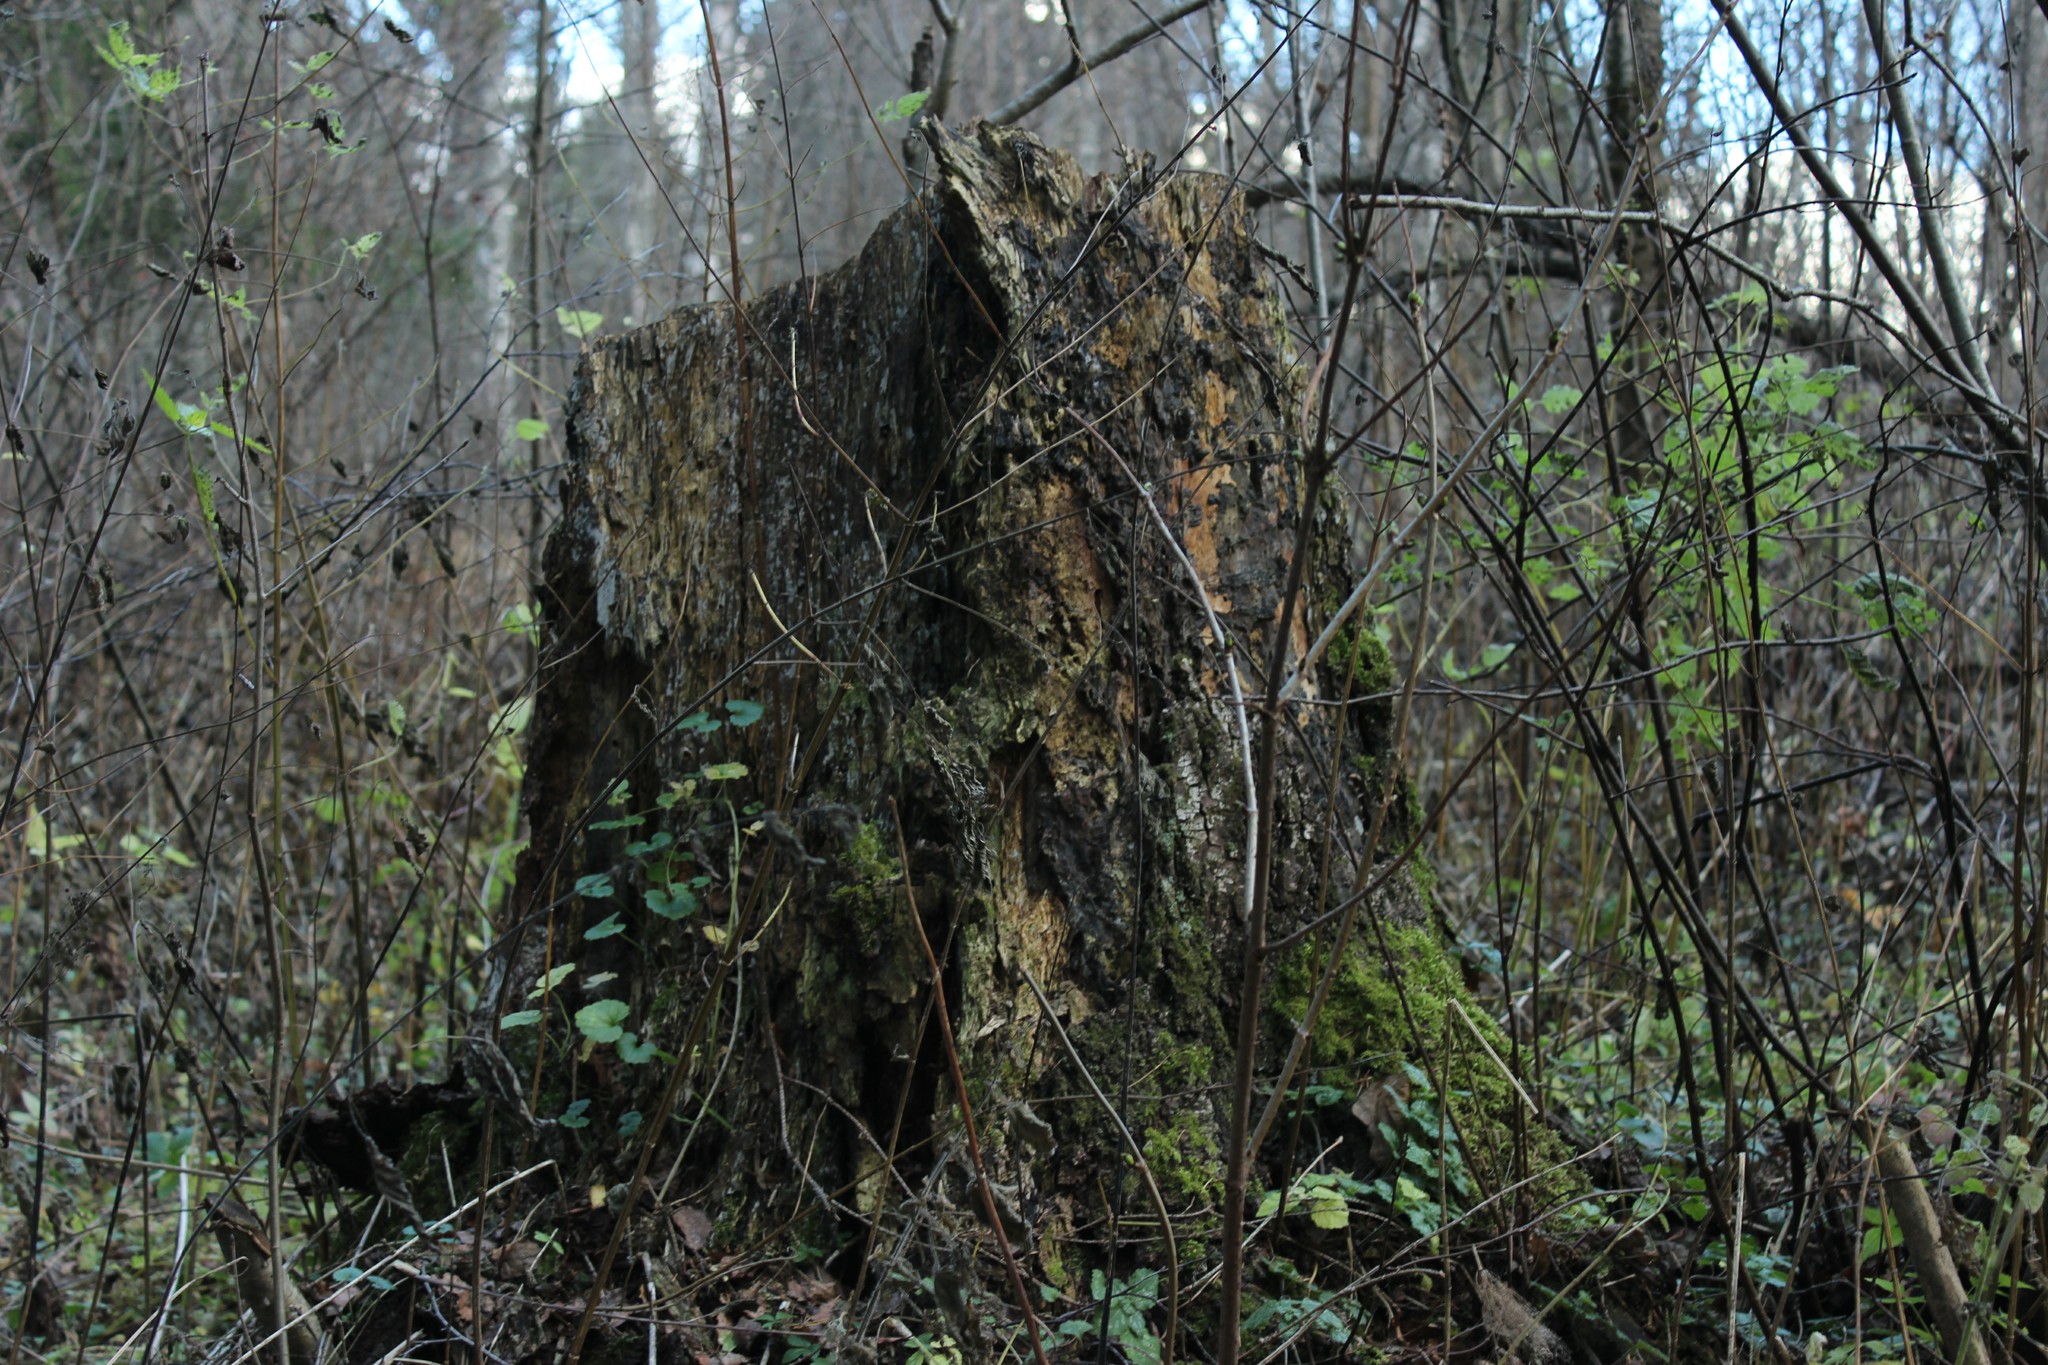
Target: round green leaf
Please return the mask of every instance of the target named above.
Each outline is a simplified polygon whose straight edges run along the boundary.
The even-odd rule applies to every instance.
[[[593,1042],[601,1044],[616,1043],[624,1034],[622,1023],[629,1013],[629,1006],[623,1001],[607,999],[593,1002],[580,1009],[575,1016],[575,1023],[579,1031]]]

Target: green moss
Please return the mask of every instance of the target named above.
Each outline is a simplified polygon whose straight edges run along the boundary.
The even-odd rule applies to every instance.
[[[839,1099],[858,1102],[863,1055],[872,1048],[907,1047],[910,1022],[901,1009],[929,979],[925,962],[906,921],[902,866],[895,856],[894,836],[875,823],[863,824],[836,860],[834,885],[812,902],[812,912],[791,924],[798,943],[795,986],[797,1007],[809,1028],[805,1044],[812,1059],[840,1078]]]
[[[865,822],[840,857],[841,867],[849,879],[830,893],[833,904],[849,915],[862,953],[871,957],[880,954],[901,911],[900,883],[903,874],[900,862],[890,855],[889,841],[879,825]]]
[[[1142,1143],[1145,1159],[1169,1211],[1213,1206],[1220,1200],[1225,1163],[1213,1121],[1192,1113],[1177,1114],[1167,1125],[1146,1130]]]
[[[1355,625],[1347,625],[1339,630],[1330,647],[1330,655],[1337,669],[1349,666],[1352,671],[1352,692],[1354,697],[1368,696],[1392,691],[1398,681],[1390,650],[1369,625],[1364,630]]]
[[[1065,1294],[1078,1295],[1082,1284],[1080,1269],[1066,1253],[1067,1238],[1063,1236],[1047,1236],[1038,1245],[1039,1273],[1044,1280]]]
[[[1432,920],[1436,903],[1436,893],[1439,883],[1439,874],[1433,863],[1425,857],[1417,856],[1411,860],[1409,865],[1412,882],[1425,905],[1432,908]],[[1412,817],[1419,828],[1421,822],[1422,812],[1411,788],[1409,792],[1409,799],[1414,808]]]
[[[1510,1046],[1488,1015],[1473,1004],[1458,967],[1432,926],[1360,925],[1312,1033],[1317,1065],[1341,1067],[1357,1082],[1368,1082],[1397,1071],[1404,1061],[1421,1065],[1438,1091],[1451,1096],[1450,1111],[1469,1163],[1492,1191],[1516,1179],[1513,1115],[1522,1097],[1494,1057],[1506,1058]],[[1276,965],[1271,1002],[1291,1023],[1305,1016],[1323,966],[1310,945],[1302,945]],[[1555,1193],[1574,1187],[1559,1142],[1538,1122],[1527,1131],[1529,1170],[1559,1167]],[[1474,1037],[1475,1029],[1495,1055],[1489,1056]]]
[[[1375,1075],[1388,1070],[1423,1046],[1439,1046],[1452,992],[1463,993],[1434,934],[1411,928],[1387,926],[1378,935],[1361,925],[1360,935],[1372,940],[1383,935],[1388,962],[1376,962],[1378,943],[1369,948],[1353,945],[1317,1021],[1313,1038],[1319,1063],[1355,1067]],[[1272,1004],[1292,1021],[1306,1015],[1322,965],[1311,945],[1301,945],[1276,966]]]
[[[1141,1040],[1137,1047],[1146,1079],[1143,1094],[1131,1093],[1126,1118],[1181,1240],[1212,1234],[1216,1225],[1214,1211],[1220,1207],[1224,1172],[1224,1115],[1217,1102],[1218,1057],[1210,1047],[1181,1044],[1171,1032],[1156,1025],[1148,1046]],[[1096,1106],[1073,1108],[1065,1142],[1097,1164],[1127,1168],[1128,1146]],[[1121,1022],[1096,1018],[1083,1027],[1082,1049],[1098,1056],[1116,1056],[1125,1047]],[[1127,1193],[1137,1201],[1131,1216],[1150,1224],[1154,1218],[1146,1194],[1134,1180]]]

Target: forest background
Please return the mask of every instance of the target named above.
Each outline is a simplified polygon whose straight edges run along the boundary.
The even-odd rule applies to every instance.
[[[1324,1355],[1739,1355],[1823,1362],[2042,1358],[2048,1092],[2042,1052],[2041,584],[2048,5],[1522,0],[1149,5],[1110,0],[676,0],[128,6],[18,3],[0,12],[0,501],[3,505],[0,924],[8,1360],[245,1353],[264,1294],[225,1274],[224,1188],[258,1210],[249,1234],[334,1330],[400,1289],[439,1304],[438,1352],[493,1351],[485,1279],[522,1284],[573,1322],[597,1263],[565,1226],[408,1224],[418,1169],[366,1197],[305,1183],[272,1142],[302,1105],[449,1079],[481,1010],[527,832],[520,800],[546,616],[542,554],[569,455],[563,414],[582,346],[690,305],[725,306],[840,267],[931,173],[927,120],[1015,122],[1137,195],[1183,169],[1229,177],[1253,206],[1343,505],[1419,837],[1405,850],[1459,959],[1462,1019],[1588,1183],[1574,1213],[1488,1212],[1423,1054],[1307,1071],[1288,1094],[1298,1126],[1379,1148],[1360,1166],[1306,1152],[1241,1212],[1270,1223],[1239,1318],[1246,1351]],[[637,1298],[647,1349],[792,1362],[857,1343],[923,1364],[974,1352],[967,1323],[1017,1323],[998,1274],[963,1317],[939,1274],[856,1286],[830,1245],[717,1246],[717,1209],[672,1211],[683,1276]],[[1217,1331],[1214,1267],[1138,1255],[1037,1286],[1057,1345],[1156,1363],[1187,1320]],[[574,1022],[628,1076],[655,1054],[602,1011]],[[1164,1221],[1213,1246],[1224,1164]],[[1663,1307],[1598,1296],[1616,1261],[1653,1269]],[[735,848],[774,842],[774,811],[739,804]],[[1923,1201],[1947,1240],[1914,1244]],[[540,1117],[587,1126],[585,1098]]]

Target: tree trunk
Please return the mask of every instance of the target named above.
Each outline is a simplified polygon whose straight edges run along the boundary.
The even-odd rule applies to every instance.
[[[694,308],[587,350],[572,399],[563,519],[546,555],[544,661],[527,786],[532,832],[489,1015],[525,1010],[535,981],[572,960],[536,1027],[515,1013],[501,1040],[525,1074],[545,1036],[541,1117],[588,1098],[582,1160],[707,1210],[731,1247],[799,1230],[839,1254],[834,1270],[876,1286],[898,1256],[939,1285],[1003,1263],[977,1212],[991,1206],[1028,1271],[1070,1289],[1089,1265],[1163,1266],[1170,1256],[1112,1107],[1182,1240],[1214,1234],[1228,1128],[1248,819],[1239,717],[1208,613],[1221,623],[1254,703],[1297,543],[1315,557],[1289,666],[1345,591],[1342,516],[1299,497],[1301,376],[1240,201],[1217,176],[1082,178],[1072,160],[1009,128],[932,129],[934,181],[838,273],[729,308]],[[1393,673],[1371,633],[1339,646],[1289,711],[1278,786],[1273,938],[1280,939],[1351,896],[1364,858],[1388,872],[1350,939],[1307,1059],[1334,1086],[1372,1082],[1413,1053],[1433,1072],[1448,1054],[1473,1067],[1475,1025],[1448,1026],[1459,984],[1404,855],[1417,819],[1390,757]],[[1304,1012],[1329,944],[1313,935],[1273,962],[1263,1076]],[[1455,1082],[1503,1114],[1503,1076]],[[632,1063],[649,1042],[674,1059]],[[932,1010],[935,959],[946,1010]]]

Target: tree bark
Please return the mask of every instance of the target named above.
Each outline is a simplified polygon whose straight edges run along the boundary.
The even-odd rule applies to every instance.
[[[1240,723],[1207,612],[1213,610],[1256,695],[1301,517],[1314,517],[1312,591],[1286,652],[1291,665],[1343,589],[1343,517],[1299,496],[1301,375],[1239,197],[1217,176],[1082,178],[1071,159],[1012,129],[931,127],[934,181],[838,273],[747,302],[743,371],[730,308],[695,308],[587,349],[572,398],[563,518],[546,554],[544,662],[526,792],[532,831],[490,1014],[518,1011],[541,974],[576,961],[546,1001],[547,1020],[501,1035],[524,1074],[544,1033],[550,1060],[580,1043],[569,1020],[601,997],[621,1001],[632,1046],[654,1041],[676,1059],[631,1066],[602,1043],[579,1069],[541,1062],[540,1116],[590,1098],[582,1159],[702,1205],[733,1243],[797,1224],[842,1250],[834,1269],[872,1284],[904,1249],[936,1284],[968,1270],[991,1202],[1016,1256],[1056,1285],[1114,1259],[1157,1267],[1172,1253],[1126,1159],[1133,1143],[1182,1237],[1213,1233],[1228,1115],[1247,835]],[[1375,810],[1392,802],[1374,857],[1404,854],[1416,817],[1391,755],[1392,670],[1371,635],[1347,643],[1291,711],[1278,788],[1273,938],[1282,939],[1351,894]],[[1435,1066],[1456,981],[1414,877],[1395,869],[1373,896],[1317,1030],[1312,1063],[1370,1082],[1421,1045]],[[1265,1037],[1275,1054],[1315,987],[1314,936],[1275,961]],[[919,923],[937,958],[964,1098],[948,1062]],[[677,919],[664,885],[692,877],[697,906]],[[594,874],[608,878],[611,895],[574,894]],[[625,932],[586,939],[614,913]],[[1457,1055],[1478,1055],[1461,1023]]]

